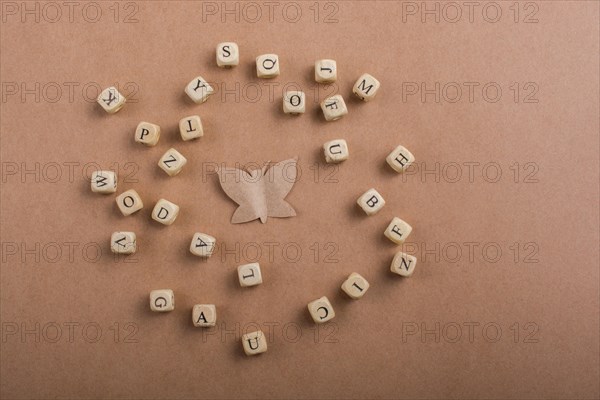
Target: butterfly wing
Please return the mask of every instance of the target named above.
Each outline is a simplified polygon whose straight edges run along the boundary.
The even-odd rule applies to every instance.
[[[243,170],[236,168],[220,168],[218,171],[220,185],[225,193],[234,201],[239,205],[232,217],[231,223],[242,223],[251,221],[261,217],[265,213],[266,205],[263,197],[261,180]]]
[[[249,205],[240,205],[236,210],[232,216],[231,221],[232,224],[235,224],[249,222],[254,220],[260,218],[259,213]]]
[[[297,158],[282,161],[273,165],[267,172],[263,178],[265,187],[266,201],[268,216],[275,217],[286,217],[297,216],[294,208],[283,199],[288,195],[296,181],[297,175]]]

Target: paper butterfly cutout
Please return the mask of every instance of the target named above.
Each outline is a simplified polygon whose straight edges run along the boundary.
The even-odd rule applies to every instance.
[[[266,223],[268,217],[276,217],[280,218],[296,216],[296,212],[291,205],[284,200],[294,185],[297,175],[297,157],[279,162],[268,168],[269,162],[261,169],[256,169],[250,172],[237,168],[219,168],[218,173],[221,186],[225,193],[239,205],[231,219],[232,224],[243,223],[259,219],[262,223]]]

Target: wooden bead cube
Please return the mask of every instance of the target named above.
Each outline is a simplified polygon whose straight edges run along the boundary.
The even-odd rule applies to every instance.
[[[224,42],[218,44],[216,50],[216,62],[219,67],[224,68],[231,68],[239,64],[239,49],[237,44],[233,42]]]
[[[315,81],[319,83],[331,83],[336,81],[337,77],[337,68],[335,60],[327,59],[323,59],[315,61]]]
[[[209,235],[202,233],[196,232],[193,237],[190,246],[190,252],[196,256],[205,257],[210,257],[215,249],[216,243],[216,239]]]
[[[315,323],[324,323],[330,320],[335,317],[335,313],[332,306],[327,297],[323,296],[323,297],[313,301],[308,304],[308,309],[310,314],[312,318]]]
[[[341,287],[341,288],[347,295],[353,299],[358,299],[362,297],[366,292],[370,286],[364,277],[357,273],[352,273],[344,282]]]
[[[108,170],[101,170],[99,171],[93,171],[91,178],[91,190],[96,193],[107,194],[116,192],[117,186],[117,177],[115,172]]]
[[[184,118],[179,121],[179,126],[180,134],[183,140],[187,141],[199,138],[203,136],[203,128],[201,119],[198,115],[194,115],[189,117]]]
[[[101,92],[97,99],[97,101],[107,113],[112,114],[118,112],[124,105],[127,99],[114,87],[108,87]]]
[[[414,162],[415,158],[411,152],[404,147],[400,145],[393,150],[386,158],[386,161],[392,169],[399,173],[403,172],[409,166]]]
[[[265,334],[261,330],[245,334],[242,337],[243,348],[246,355],[251,356],[266,352],[267,350],[267,342]]]
[[[238,276],[241,287],[246,287],[258,285],[262,283],[262,277],[260,268],[259,263],[251,263],[247,264],[241,265],[238,268]]]
[[[166,172],[170,176],[174,176],[180,173],[183,167],[187,163],[187,159],[183,155],[173,148],[166,151],[158,162],[158,166]]]
[[[412,275],[416,266],[417,261],[416,257],[402,252],[397,252],[392,261],[390,270],[394,273],[406,277],[408,277]]]
[[[369,74],[363,74],[356,82],[353,88],[353,93],[357,96],[362,100],[366,102],[370,101],[374,98],[380,87],[380,82],[375,78]]]
[[[137,192],[133,188],[122,193],[116,197],[116,202],[119,209],[124,216],[127,216],[143,208],[143,203],[141,198]]]
[[[325,117],[326,121],[334,121],[339,119],[348,113],[346,105],[341,95],[334,95],[324,100],[321,104],[321,108]]]
[[[283,96],[283,109],[284,113],[289,114],[301,114],[305,112],[305,93],[301,91],[286,91]]]
[[[206,101],[210,95],[214,94],[214,90],[211,86],[205,79],[200,76],[198,76],[188,83],[185,89],[185,93],[196,103],[202,103]]]
[[[119,254],[131,254],[135,253],[137,247],[136,244],[136,234],[133,232],[114,232],[111,236],[111,252]]]
[[[363,210],[367,215],[374,215],[385,205],[385,201],[381,195],[373,188],[371,188],[362,195],[361,195],[357,201],[357,203]]]
[[[325,159],[327,163],[338,163],[348,159],[349,157],[349,152],[347,144],[344,139],[337,139],[325,143],[323,147],[324,151]]]
[[[215,305],[211,304],[197,304],[193,306],[192,315],[192,322],[195,327],[208,327],[215,326],[217,317]]]
[[[136,128],[135,133],[134,140],[139,143],[149,146],[154,146],[158,143],[160,136],[161,131],[158,125],[147,122],[140,122]]]
[[[402,244],[412,231],[412,228],[409,224],[397,217],[394,217],[393,219],[386,229],[384,235],[393,242],[397,244]]]
[[[170,225],[174,222],[177,217],[179,213],[180,208],[175,204],[169,201],[164,199],[160,199],[156,204],[152,212],[152,218],[156,221],[161,223],[165,225]]]
[[[174,310],[175,306],[174,292],[170,289],[160,289],[158,290],[152,290],[150,293],[150,307],[152,311],[157,312],[166,312]]]
[[[264,54],[257,57],[256,60],[257,78],[274,78],[280,74],[279,60],[277,54]]]

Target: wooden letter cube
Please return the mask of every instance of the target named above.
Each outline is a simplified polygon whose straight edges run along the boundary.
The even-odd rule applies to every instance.
[[[412,231],[412,228],[409,224],[397,217],[394,217],[393,219],[386,229],[384,235],[393,242],[397,244],[402,244]]]
[[[209,235],[202,233],[196,232],[193,237],[190,246],[190,252],[196,256],[205,257],[210,257],[214,250],[216,243],[216,239]]]
[[[112,114],[118,112],[124,105],[127,99],[114,87],[110,87],[103,90],[98,97],[97,101],[107,113]]]
[[[363,74],[356,82],[353,88],[353,93],[357,96],[362,100],[366,102],[370,101],[374,98],[380,87],[380,82],[369,74]]]
[[[214,93],[214,90],[206,80],[200,76],[195,78],[186,86],[185,91],[190,98],[196,103],[202,103],[206,101],[210,95]]]
[[[262,277],[260,268],[259,263],[251,263],[247,264],[241,265],[238,268],[238,276],[241,287],[246,287],[258,285],[262,283]]]
[[[135,253],[136,249],[136,234],[133,232],[114,232],[111,236],[111,252],[119,254],[130,254]]]
[[[283,96],[283,109],[284,113],[289,114],[301,114],[305,112],[305,93],[301,91],[286,91]]]
[[[346,280],[342,285],[341,288],[347,295],[353,299],[358,299],[362,297],[366,292],[370,286],[366,279],[357,273],[352,273]]]
[[[199,116],[195,115],[193,116],[187,117],[180,120],[179,124],[179,128],[181,136],[184,141],[187,141],[199,138],[203,136],[203,128],[201,120]]]
[[[308,308],[310,314],[315,323],[323,323],[328,321],[335,317],[335,313],[332,306],[327,297],[323,296],[323,297],[309,303]]]
[[[337,78],[337,68],[335,60],[327,59],[323,59],[315,61],[315,81],[319,83],[328,83],[335,82]]]
[[[257,57],[256,60],[257,78],[274,78],[280,74],[279,60],[277,54],[265,54]]]
[[[134,138],[136,142],[144,144],[148,146],[154,146],[158,143],[160,136],[160,126],[147,122],[140,122],[136,129]]]
[[[245,334],[242,337],[243,348],[246,355],[250,356],[259,354],[267,351],[267,341],[264,333],[261,330]]]
[[[124,192],[117,196],[116,201],[118,207],[121,212],[125,216],[129,215],[143,208],[143,203],[141,198],[137,192],[133,189]]]
[[[391,264],[391,271],[396,274],[406,277],[408,277],[412,275],[414,271],[417,261],[416,257],[402,252],[398,252],[394,257]]]
[[[217,317],[216,313],[216,309],[215,305],[211,304],[197,304],[193,306],[192,315],[192,319],[194,327],[208,327],[215,326]]]
[[[164,199],[160,199],[156,204],[152,212],[152,218],[157,221],[165,225],[170,225],[174,222],[177,217],[179,213],[179,207],[175,204]]]
[[[224,68],[230,68],[239,65],[239,49],[237,44],[233,42],[224,42],[218,44],[216,50],[216,61],[218,66]]]
[[[174,310],[175,306],[174,292],[170,289],[160,289],[158,290],[152,290],[150,293],[150,307],[152,311],[159,312],[166,312]]]
[[[347,144],[345,140],[341,139],[337,139],[325,143],[323,147],[324,151],[325,159],[327,163],[338,163],[348,159],[349,157],[349,152]]]
[[[180,173],[183,167],[187,163],[187,159],[183,155],[173,148],[171,148],[165,152],[159,161],[158,166],[166,172],[170,176],[174,176]]]
[[[117,186],[117,180],[116,173],[112,171],[108,170],[102,170],[100,171],[93,171],[91,178],[91,188],[92,192],[106,194],[112,193],[116,192]]]
[[[414,162],[415,158],[412,153],[402,146],[398,146],[385,158],[390,167],[399,173],[403,172],[410,165]]]
[[[385,205],[385,201],[381,195],[373,188],[371,188],[361,196],[360,196],[356,203],[362,208],[367,215],[373,215],[379,211]]]
[[[339,119],[348,113],[346,105],[341,95],[334,95],[324,100],[321,104],[321,108],[325,117],[326,121],[334,121]]]

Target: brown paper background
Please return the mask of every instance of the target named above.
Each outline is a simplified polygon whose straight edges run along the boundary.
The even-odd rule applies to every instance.
[[[252,23],[233,15],[203,15],[204,2],[137,2],[137,23],[121,22],[132,9],[120,4],[119,24],[114,22],[113,3],[97,2],[103,13],[99,23],[86,22],[78,7],[71,23],[66,14],[56,23],[2,13],[0,81],[33,87],[55,81],[63,90],[56,102],[53,92],[7,96],[1,103],[1,156],[4,170],[1,199],[1,320],[1,396],[10,398],[599,398],[598,170],[599,166],[598,3],[593,1],[536,1],[538,23],[522,23],[530,9],[519,3],[519,23],[513,22],[512,2],[497,2],[503,13],[498,23],[485,22],[478,7],[472,23],[465,14],[457,23],[408,16],[403,23],[403,2],[320,2],[319,22],[314,22],[313,2],[294,2],[303,12],[299,23],[286,22],[280,11],[289,3],[279,2],[272,22],[264,2],[260,21]],[[223,194],[213,174],[203,180],[202,165],[277,162],[297,155],[303,174],[287,198],[299,216],[232,226],[229,221],[236,205]],[[349,114],[339,122],[325,123],[315,100],[309,101],[306,114],[295,118],[281,113],[281,93],[285,83],[295,82],[314,98],[313,65],[317,58],[336,58],[339,70],[338,89],[348,102]],[[118,192],[134,187],[141,194],[146,208],[131,217],[120,216],[112,196],[93,195],[81,174],[84,164],[121,168]],[[465,90],[457,103],[410,96],[403,102],[403,82],[433,83],[496,82],[503,90],[498,103],[484,101],[479,90],[471,103]],[[414,275],[407,280],[392,275],[387,268],[396,249],[381,233],[396,214],[413,225],[410,250],[420,259]],[[84,98],[81,89],[91,81],[102,87],[133,81],[137,99],[112,116]],[[384,165],[385,155],[401,143],[429,168],[447,166],[445,174],[402,177]],[[199,74],[232,90],[238,82],[240,97],[218,93],[202,105],[193,105],[182,92],[186,83]],[[236,329],[275,327],[267,354],[245,358]],[[345,137],[352,154],[328,183],[320,147],[325,141]],[[195,230],[210,233],[235,254],[219,253],[203,263],[186,250]],[[127,263],[113,258],[108,247],[111,232],[131,229],[138,234],[139,252]],[[269,100],[267,82],[255,79],[254,56],[270,52],[279,54],[282,72]],[[236,281],[236,266],[250,259],[258,245],[264,284],[243,290]],[[191,306],[204,302],[216,304],[220,327],[210,336],[191,325]],[[316,333],[305,304],[325,294],[332,301],[337,317]],[[351,97],[352,83],[364,71],[380,79],[383,88],[372,103],[362,103]],[[239,43],[242,61],[234,70],[218,70],[213,57],[216,43],[230,40]],[[182,206],[176,224],[165,228],[150,220],[151,207],[161,196]],[[376,216],[366,217],[354,206],[357,197],[372,186],[380,190],[388,203]],[[157,159],[172,145],[190,160],[180,175],[170,178],[156,166]],[[200,141],[183,143],[176,132],[179,118],[199,113],[206,128]],[[162,287],[175,290],[176,311],[159,315],[149,312],[148,292]],[[350,272],[360,272],[372,285],[360,301],[347,300],[338,287]],[[142,119],[162,126],[160,144],[150,149],[133,142],[133,130]],[[537,83],[537,103],[514,102],[510,84]],[[511,164],[535,163],[537,183],[515,183]],[[451,166],[480,162],[472,183],[465,165],[462,178],[451,184]],[[497,183],[483,180],[481,165],[497,162],[503,174]],[[486,262],[480,251],[488,243],[503,250],[498,262]],[[66,166],[55,183],[52,163],[75,163],[72,183]],[[81,256],[84,245],[93,257],[96,242],[102,247],[101,259],[92,263]],[[527,242],[537,246],[536,263],[524,263]],[[433,329],[440,325],[440,335],[408,335],[411,328]],[[37,162],[46,175],[20,175],[21,167],[34,169]],[[516,242],[521,246],[517,263],[509,247]],[[77,83],[72,101],[68,97],[67,82]],[[322,21],[337,6],[336,23]],[[462,248],[462,256],[454,262],[453,242]],[[127,184],[130,162],[140,167]],[[70,260],[65,242],[78,245]],[[465,242],[478,248],[470,261]],[[254,98],[253,81],[263,90],[256,102]],[[327,242],[338,252],[327,259]],[[63,329],[57,343],[53,322]],[[100,338],[93,342],[96,326],[103,330]],[[299,261],[292,260],[296,248],[303,252]],[[423,245],[437,253],[422,255]],[[24,245],[35,254],[18,253]],[[333,92],[321,89],[318,100]],[[496,325],[503,331],[494,343]],[[316,261],[312,243],[320,247]],[[35,333],[21,335],[21,327]],[[16,165],[17,175],[6,175]]]

